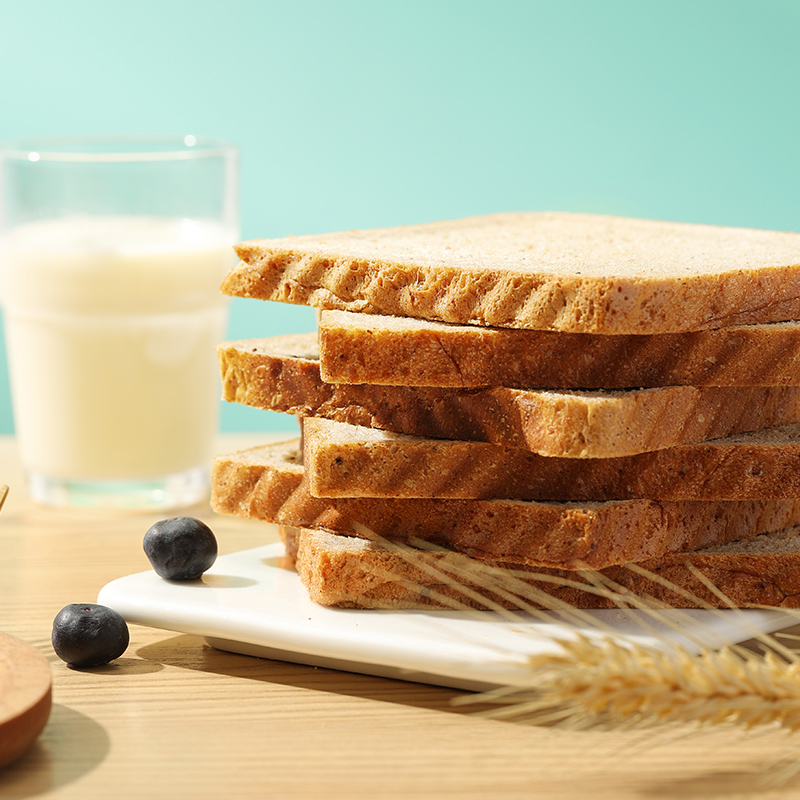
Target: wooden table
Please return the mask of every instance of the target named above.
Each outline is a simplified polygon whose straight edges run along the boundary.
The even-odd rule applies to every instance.
[[[688,729],[618,732],[596,729],[578,732],[479,718],[473,708],[451,705],[462,693],[440,688],[264,660],[214,650],[197,637],[132,625],[130,647],[123,657],[108,667],[85,671],[70,670],[53,655],[49,641],[53,616],[67,603],[94,601],[98,590],[110,579],[149,568],[141,547],[141,537],[158,515],[38,509],[27,499],[13,439],[0,437],[0,483],[10,484],[9,500],[0,516],[0,630],[36,645],[51,661],[55,702],[48,726],[32,750],[0,774],[0,798],[15,798],[294,798],[629,798],[798,797],[800,778],[776,790],[762,786],[764,763],[771,758],[800,759],[800,735],[790,738],[775,730],[747,736],[726,729],[687,735]],[[262,523],[218,517],[207,506],[188,510],[214,527],[224,553],[252,547],[276,539],[275,529]],[[219,452],[258,443],[267,436],[223,437]]]

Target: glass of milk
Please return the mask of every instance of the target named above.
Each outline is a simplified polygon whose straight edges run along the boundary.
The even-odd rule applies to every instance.
[[[187,506],[206,498],[214,439],[218,426],[219,396],[215,346],[225,335],[227,304],[218,289],[223,276],[236,259],[231,246],[238,240],[238,153],[231,144],[189,136],[169,138],[131,137],[62,138],[12,142],[0,146],[0,293],[10,374],[15,429],[32,499],[47,505],[155,509]]]

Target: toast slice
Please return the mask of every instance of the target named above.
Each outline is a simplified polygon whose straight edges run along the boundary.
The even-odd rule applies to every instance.
[[[649,334],[679,332],[800,318],[800,234],[578,214],[545,212],[500,214],[419,225],[244,242],[235,248],[242,261],[225,278],[221,288],[225,294],[314,306],[319,308],[392,315],[488,326],[605,334]]]
[[[771,426],[800,422],[800,387],[703,387],[681,386],[619,391],[525,390],[503,388],[469,389],[332,384],[321,381],[315,333],[223,343],[218,349],[224,400],[304,417],[318,416],[344,422],[434,438],[479,441],[526,449],[545,456],[564,458],[613,458],[678,446]]]
[[[483,559],[574,569],[583,567],[598,568],[690,550],[778,530],[800,522],[800,500],[784,500],[720,502],[638,500],[577,503],[551,503],[509,500],[470,500],[315,498],[309,492],[305,480],[298,440],[216,457],[213,467],[211,507],[219,513],[295,527],[323,529],[349,534],[367,531],[393,541],[425,540]]]
[[[323,605],[377,609],[482,608],[486,606],[474,593],[502,607],[519,607],[513,598],[522,596],[531,607],[552,608],[561,601],[575,608],[612,608],[617,605],[613,600],[565,583],[583,583],[589,579],[582,573],[479,562],[456,553],[390,548],[375,542],[318,530],[281,528],[281,535],[294,558],[296,569],[312,600]],[[695,608],[699,606],[726,607],[725,603],[694,575],[693,568],[706,578],[738,607],[761,606],[800,608],[800,527],[791,528],[697,551],[675,553],[639,565],[656,576],[655,580],[622,565],[601,570],[601,575],[639,597],[648,597],[672,607]],[[556,582],[536,580],[536,575],[542,575]],[[492,587],[501,587],[505,592],[492,591]]]
[[[800,424],[781,426],[700,443],[619,458],[599,459],[546,458],[525,450],[486,443],[424,438],[316,418],[303,419],[303,462],[310,493],[318,497],[369,497],[537,500],[570,501],[644,499],[671,500],[731,500],[800,498]]]
[[[800,321],[729,327],[704,331],[672,334],[616,336],[474,327],[391,316],[368,315],[341,311],[322,311],[319,324],[320,363],[322,380],[334,383],[448,387],[473,387],[619,389],[683,385],[706,386],[767,386],[800,384]]]

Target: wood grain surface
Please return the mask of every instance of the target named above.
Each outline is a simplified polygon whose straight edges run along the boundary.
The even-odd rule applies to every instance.
[[[746,735],[726,728],[703,732],[680,728],[620,732],[601,729],[574,731],[481,718],[478,705],[453,705],[464,694],[446,689],[252,658],[213,650],[201,638],[132,625],[130,647],[123,657],[106,667],[83,671],[70,669],[53,655],[49,640],[53,617],[67,603],[93,601],[102,585],[116,577],[149,568],[140,541],[158,515],[45,509],[33,506],[27,497],[13,439],[0,437],[0,480],[11,488],[0,519],[0,629],[39,648],[51,665],[54,704],[47,726],[30,751],[0,773],[1,798],[326,798],[502,798],[643,798],[794,798],[800,794],[800,777],[776,787],[766,784],[768,763],[800,770],[800,738],[771,729]],[[187,511],[206,520],[217,533],[222,552],[232,552],[275,540],[276,529],[259,522],[218,517],[204,505]],[[219,453],[264,443],[269,436],[226,437],[219,444]]]

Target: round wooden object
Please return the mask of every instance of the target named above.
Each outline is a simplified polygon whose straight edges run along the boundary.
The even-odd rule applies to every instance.
[[[51,677],[49,663],[41,652],[29,644],[9,635],[0,633],[0,769],[22,755],[33,743],[45,727],[51,710]]]

